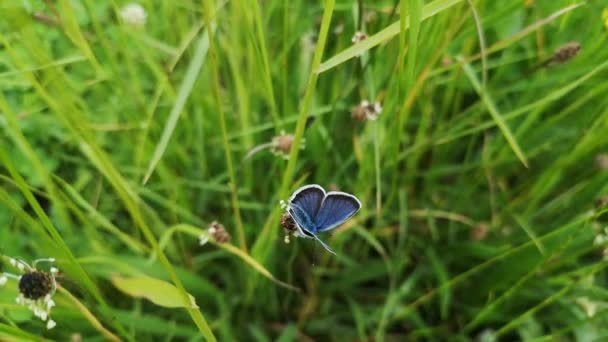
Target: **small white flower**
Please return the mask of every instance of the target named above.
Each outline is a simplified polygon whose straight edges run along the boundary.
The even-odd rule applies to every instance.
[[[8,279],[5,275],[0,275],[0,286],[4,286],[7,283]]]
[[[120,16],[124,22],[134,27],[139,27],[137,28],[143,27],[146,23],[147,14],[144,8],[140,4],[136,3],[130,3],[122,7],[120,11]]]
[[[48,330],[52,329],[56,326],[56,322],[54,320],[50,319],[49,319],[47,323],[47,328]]]

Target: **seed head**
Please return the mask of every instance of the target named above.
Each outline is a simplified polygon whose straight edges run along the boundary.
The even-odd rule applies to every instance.
[[[122,7],[119,14],[123,21],[129,25],[139,28],[143,27],[146,23],[147,14],[144,8],[140,4],[136,3],[130,3]]]
[[[366,33],[359,31],[357,31],[353,36],[351,40],[352,43],[355,44],[360,42],[364,40],[368,37]]]
[[[283,228],[288,232],[292,232],[297,230],[295,222],[290,214],[286,212],[281,217],[280,223]]]
[[[596,165],[599,169],[604,170],[608,170],[608,155],[607,153],[603,153],[596,156]]]
[[[10,264],[19,270],[20,275],[11,274],[6,272],[0,273],[0,285],[3,285],[10,278],[18,280],[19,293],[16,299],[17,304],[25,306],[32,311],[34,315],[46,323],[47,329],[51,329],[56,326],[56,322],[50,317],[51,311],[55,304],[52,298],[56,292],[57,287],[56,276],[59,272],[56,267],[51,267],[48,272],[40,270],[36,268],[37,264],[43,262],[52,263],[56,262],[54,258],[37,259],[31,265],[22,260],[13,258],[8,258]]]
[[[595,200],[595,205],[597,209],[600,209],[604,207],[608,206],[608,195],[605,195],[600,197]]]
[[[273,150],[277,153],[282,153],[289,154],[295,138],[294,135],[290,134],[280,134],[282,135],[275,136],[272,140]]]
[[[359,105],[352,108],[351,113],[352,118],[359,121],[363,121],[370,120],[372,121],[377,119],[382,112],[382,108],[379,102],[375,102],[373,103],[367,100],[363,100]]]
[[[36,271],[26,273],[22,275],[19,284],[19,290],[22,295],[27,299],[36,300],[44,297],[48,294],[53,290],[53,281],[52,277],[48,273],[36,270]]]
[[[484,240],[487,236],[489,229],[488,230],[488,225],[484,223],[479,223],[472,228],[471,233],[470,235],[472,240],[476,241],[480,241]]]
[[[217,243],[223,244],[228,242],[231,240],[231,236],[226,230],[224,226],[216,221],[213,221],[208,227],[208,231],[209,233]]]
[[[273,138],[270,144],[270,149],[272,153],[285,159],[289,159],[289,157],[295,138],[294,134],[288,134],[282,131],[281,134],[277,136],[273,137]],[[300,149],[305,149],[305,138],[301,138]]]
[[[560,64],[564,63],[575,57],[579,53],[581,49],[580,43],[576,42],[569,42],[558,48],[554,53],[553,58],[553,62]]]

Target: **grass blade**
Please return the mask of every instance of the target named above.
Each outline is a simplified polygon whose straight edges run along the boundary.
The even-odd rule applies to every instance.
[[[316,70],[320,73],[327,71],[347,61],[360,55],[378,45],[391,39],[395,36],[399,34],[400,30],[401,22],[397,21],[381,31],[356,44],[353,45],[322,63]],[[426,20],[459,3],[464,0],[437,0],[425,5],[422,9],[422,13],[420,21]],[[407,29],[410,24],[408,19],[404,25]]]
[[[464,71],[476,91],[482,100],[493,119],[514,152],[525,167],[528,167],[528,163],[526,157],[520,147],[508,126],[502,116],[499,112],[491,97],[489,95],[486,89],[483,89],[470,64],[466,63],[463,66]]]
[[[179,88],[176,99],[163,130],[161,137],[153,153],[153,155],[148,165],[147,170],[142,182],[144,184],[147,182],[163,155],[168,145],[186,103],[192,91],[201,69],[205,61],[209,47],[209,36],[207,33],[208,27],[201,33],[196,45],[194,55],[189,65],[185,75],[186,75]]]

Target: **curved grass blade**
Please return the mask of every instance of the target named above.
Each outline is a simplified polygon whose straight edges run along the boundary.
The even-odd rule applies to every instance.
[[[289,284],[282,281],[273,276],[267,269],[248,254],[242,250],[230,244],[224,243],[223,244],[215,242],[213,238],[205,231],[193,226],[186,224],[179,224],[167,229],[159,241],[159,246],[162,251],[164,249],[171,239],[172,235],[176,232],[182,232],[198,238],[202,235],[206,236],[212,244],[238,257],[253,268],[258,272],[278,285],[293,291],[300,292],[300,288]],[[155,258],[154,254],[151,258]]]
[[[514,136],[503,117],[499,112],[493,100],[489,95],[486,89],[483,88],[469,63],[465,63],[463,66],[464,71],[476,91],[481,98],[492,118],[504,136],[513,151],[523,164],[526,167],[528,167],[527,159],[516,140]]]

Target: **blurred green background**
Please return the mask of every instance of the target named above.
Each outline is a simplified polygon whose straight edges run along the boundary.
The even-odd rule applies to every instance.
[[[183,0],[172,1],[0,0],[0,271],[20,275],[8,258],[56,258],[59,288],[51,314],[58,326],[50,330],[24,307],[15,303],[19,282],[9,277],[0,291],[0,340],[33,340],[219,341],[439,341],[593,341],[608,337],[608,299],[605,252],[608,242],[605,213],[608,191],[608,1],[525,0],[318,0]],[[312,240],[292,238],[285,244],[279,203],[301,185],[314,183],[355,194],[363,204],[362,210],[344,225],[320,237],[338,252],[334,257]],[[361,101],[377,102],[383,109],[377,118],[362,116]],[[368,38],[352,43],[357,31]]]

